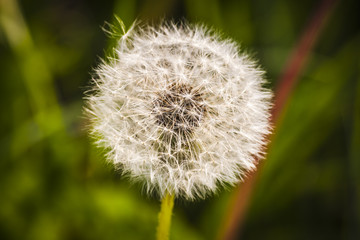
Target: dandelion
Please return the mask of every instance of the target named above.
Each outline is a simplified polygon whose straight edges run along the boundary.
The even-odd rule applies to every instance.
[[[202,198],[217,191],[220,185],[234,185],[244,178],[247,173],[255,169],[257,159],[262,157],[262,148],[265,143],[265,137],[269,132],[269,115],[271,92],[263,87],[265,81],[263,77],[264,73],[247,55],[241,53],[237,44],[230,40],[223,40],[214,32],[203,26],[182,24],[180,26],[170,23],[155,27],[133,27],[122,36],[115,50],[115,56],[98,66],[94,80],[94,90],[87,98],[87,109],[92,121],[92,134],[98,138],[97,144],[108,149],[107,159],[133,180],[143,183],[147,192],[155,192],[162,198],[169,200],[169,196],[191,200]]]

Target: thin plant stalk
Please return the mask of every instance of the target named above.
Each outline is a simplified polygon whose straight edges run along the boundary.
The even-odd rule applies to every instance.
[[[21,156],[35,142],[50,136],[55,133],[65,132],[65,127],[62,115],[62,110],[58,101],[54,85],[54,81],[52,73],[42,53],[36,46],[33,40],[29,29],[27,25],[17,0],[0,0],[0,32],[2,32],[9,46],[12,51],[20,71],[19,75],[21,76],[27,91],[26,93],[29,100],[28,105],[34,115],[32,120],[38,127],[37,137],[29,138],[28,144],[18,144],[23,142],[24,136],[28,134],[26,129],[28,129],[28,121],[20,121],[14,130],[11,151],[13,157]],[[58,145],[58,143],[53,144],[54,149],[64,151]]]
[[[169,239],[169,235],[171,223],[171,219],[172,211],[174,204],[174,195],[167,193],[163,199],[162,200],[161,205],[161,209],[159,214],[158,217],[159,222],[158,223],[156,240],[167,240]]]
[[[337,0],[323,0],[312,16],[299,41],[289,59],[280,78],[278,86],[275,93],[275,103],[272,112],[272,118],[271,120],[274,125],[278,124],[280,115],[284,110],[287,101],[298,79],[299,75],[303,69],[306,63],[310,53],[319,37],[321,32],[325,25]],[[218,235],[218,239],[225,239],[227,240],[236,239],[241,230],[246,213],[257,178],[258,173],[261,169],[261,163],[258,167],[258,171],[251,173],[248,177],[246,182],[237,188],[230,202],[224,223]]]

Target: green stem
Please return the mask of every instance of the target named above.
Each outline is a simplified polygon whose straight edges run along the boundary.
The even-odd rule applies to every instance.
[[[174,203],[174,195],[170,195],[168,192],[162,200],[160,212],[158,216],[159,221],[157,229],[157,240],[168,240],[169,238],[170,227],[171,223],[171,219],[172,211]]]
[[[19,119],[21,122],[17,123],[13,133],[12,150],[11,150],[13,157],[21,156],[21,154],[25,153],[27,148],[39,141],[55,133],[65,132],[65,126],[63,121],[62,110],[57,98],[56,91],[54,85],[54,81],[51,70],[42,52],[38,49],[34,43],[29,29],[24,18],[17,0],[0,0],[0,32],[2,32],[14,54],[17,65],[18,63],[19,74],[22,78],[27,91],[27,96],[28,102],[23,101],[18,103],[28,104],[25,108],[30,108],[34,118],[27,122]],[[31,138],[23,137],[28,135],[27,130],[34,121],[38,126],[38,131]],[[57,142],[54,142],[54,149],[60,149]],[[28,139],[25,145],[25,139]],[[25,127],[17,127],[21,125]]]

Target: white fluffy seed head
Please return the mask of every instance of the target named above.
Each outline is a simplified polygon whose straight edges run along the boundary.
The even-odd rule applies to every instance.
[[[120,40],[115,50],[115,57],[101,64],[96,70],[96,75],[93,79],[94,89],[87,97],[87,109],[92,123],[90,132],[98,139],[97,144],[108,149],[107,158],[133,180],[142,182],[149,192],[156,191],[162,198],[167,192],[192,201],[197,197],[203,198],[217,190],[220,185],[233,185],[242,180],[245,174],[255,168],[256,160],[262,157],[262,148],[265,143],[265,138],[269,131],[269,115],[271,92],[263,87],[263,73],[248,56],[240,53],[238,45],[231,40],[222,40],[213,32],[202,26],[163,24],[158,27],[134,28],[127,32]]]

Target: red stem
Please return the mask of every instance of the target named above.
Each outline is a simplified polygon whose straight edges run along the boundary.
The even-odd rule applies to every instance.
[[[324,27],[334,7],[336,0],[323,0],[312,16],[309,23],[302,34],[300,40],[294,49],[288,60],[283,73],[279,80],[279,83],[276,89],[275,94],[274,106],[272,110],[272,115],[271,122],[275,125],[279,118],[280,114],[284,111],[285,105],[298,79],[299,75],[303,69],[314,46],[320,35],[321,31]],[[257,178],[258,172],[261,170],[262,164],[259,164],[258,171],[251,173],[248,177],[247,181],[245,182],[237,188],[229,205],[226,219],[220,235],[218,239],[234,240],[239,235],[242,227],[250,200]]]
[[[302,35],[299,42],[290,56],[285,68],[285,70],[280,78],[275,94],[275,103],[274,107],[272,111],[273,123],[275,123],[283,109],[286,102],[291,92],[293,87],[297,81],[299,75],[303,69],[311,51],[315,44],[334,6],[336,1],[334,0],[323,0],[320,4],[317,10],[316,10],[309,23]]]

